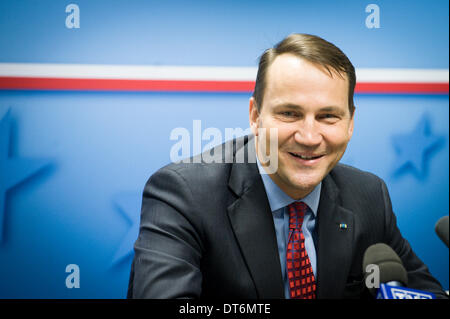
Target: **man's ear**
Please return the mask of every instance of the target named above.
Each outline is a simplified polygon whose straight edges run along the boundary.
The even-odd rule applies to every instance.
[[[249,101],[249,117],[250,127],[254,136],[258,136],[259,120],[259,113],[256,102],[254,98],[255,97],[251,97]]]

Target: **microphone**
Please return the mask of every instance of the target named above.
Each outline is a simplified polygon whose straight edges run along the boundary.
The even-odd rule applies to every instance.
[[[444,242],[447,247],[449,247],[449,217],[448,215],[443,217],[438,220],[435,226],[435,231],[439,238]]]
[[[378,243],[367,248],[364,255],[363,260],[363,271],[366,272],[367,266],[372,265],[378,266],[379,270],[379,282],[389,284],[393,286],[405,286],[408,284],[408,280],[407,273],[399,256],[394,252],[392,248],[387,245],[383,243]]]
[[[363,256],[363,272],[366,273],[366,286],[367,284],[367,270],[369,266],[375,266],[378,271],[379,279],[376,283],[381,283],[377,288],[376,284],[373,289],[368,287],[372,294],[376,296],[377,299],[435,299],[434,294],[405,287],[408,283],[408,276],[406,271],[400,258],[391,247],[383,243],[379,243],[368,247]]]

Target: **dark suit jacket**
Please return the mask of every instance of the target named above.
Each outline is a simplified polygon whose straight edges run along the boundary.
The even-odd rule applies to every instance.
[[[245,137],[223,144],[210,152],[221,151],[224,158],[235,160],[244,153],[246,163],[206,164],[202,163],[171,164],[156,172],[149,180],[144,188],[139,236],[136,242],[128,292],[128,298],[169,298],[192,297],[217,298],[284,298],[284,288],[273,220],[264,186],[254,159],[254,138]],[[439,296],[446,298],[441,286],[430,274],[427,268],[414,253],[408,243],[401,235],[397,227],[386,185],[381,179],[372,174],[338,164],[323,181],[316,223],[317,277],[317,298],[360,298],[366,296],[362,265],[363,254],[370,245],[381,242],[390,245],[401,258],[408,273],[409,287],[433,292]],[[348,229],[339,229],[341,223],[348,224]]]

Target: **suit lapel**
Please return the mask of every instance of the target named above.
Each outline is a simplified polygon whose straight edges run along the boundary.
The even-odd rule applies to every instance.
[[[318,236],[317,255],[317,298],[342,298],[352,259],[354,226],[354,213],[340,206],[338,202],[338,188],[329,174],[323,181],[321,195],[317,217],[318,219],[316,227]]]
[[[242,163],[233,163],[230,177],[229,186],[238,197],[228,208],[228,215],[235,235],[239,244],[241,251],[254,282],[257,292],[258,298],[284,298],[284,289],[275,231],[272,215],[263,183],[256,164]],[[245,151],[250,156],[254,155],[254,140],[251,138],[245,146],[238,150],[236,156],[240,152]]]
[[[238,197],[228,208],[228,215],[235,235],[254,283],[259,298],[284,298],[284,288],[276,238],[272,215],[263,183],[256,164],[242,163],[233,163],[230,175],[229,186]],[[317,298],[342,298],[352,259],[353,249],[353,237],[355,224],[353,212],[341,206],[338,200],[339,191],[330,174],[323,180],[316,227],[318,237],[316,249],[317,253]],[[236,151],[237,159],[240,152],[245,152],[246,162],[255,163],[254,155],[254,139],[250,138],[247,143]]]

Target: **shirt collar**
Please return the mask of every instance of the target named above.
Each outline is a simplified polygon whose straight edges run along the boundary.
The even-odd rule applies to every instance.
[[[270,207],[272,212],[274,212],[296,201],[284,192],[272,179],[264,170],[258,158],[256,157],[259,172],[262,178],[265,189],[267,194]],[[321,185],[321,181],[313,190],[313,191],[303,198],[297,201],[302,201],[310,208],[316,218],[320,199]]]

